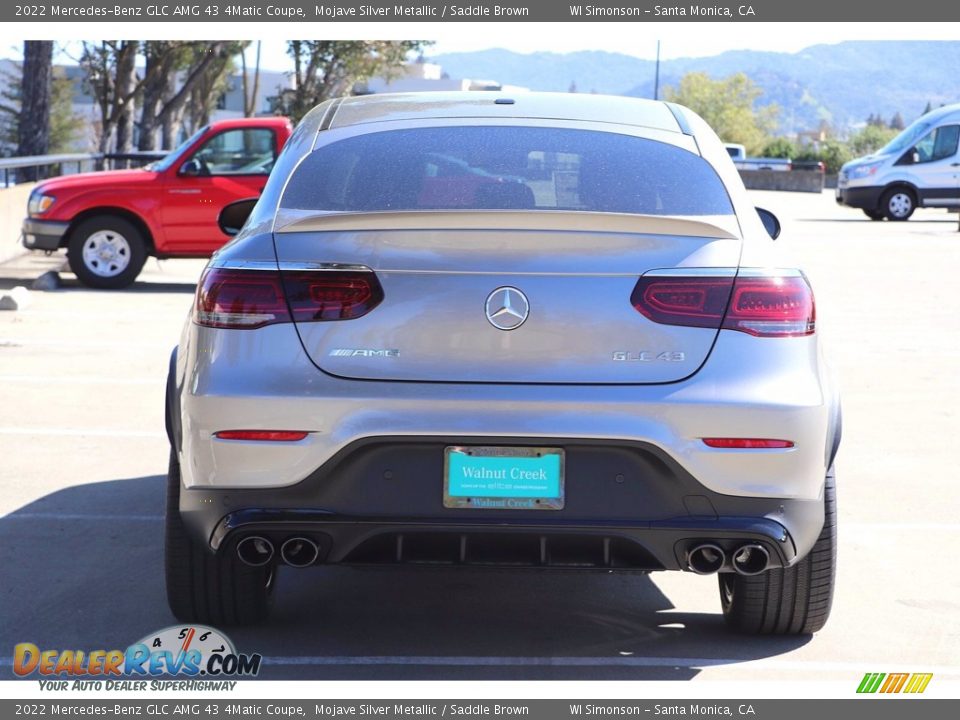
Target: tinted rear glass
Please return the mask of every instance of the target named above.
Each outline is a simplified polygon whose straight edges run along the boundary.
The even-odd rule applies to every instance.
[[[711,166],[697,155],[668,144],[620,134],[583,130],[525,127],[460,127],[395,130],[365,134],[320,147],[302,162],[287,186],[280,206],[293,209],[356,212],[445,209],[513,209],[574,210],[661,215],[721,215],[734,213],[726,190]]]

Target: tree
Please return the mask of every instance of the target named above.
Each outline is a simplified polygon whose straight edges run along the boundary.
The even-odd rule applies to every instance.
[[[189,96],[195,86],[203,81],[210,82],[212,77],[224,72],[236,43],[226,42],[149,41],[144,43],[145,66],[142,87],[142,103],[139,144],[140,150],[157,150],[158,135],[162,133],[161,146],[168,148],[174,146]]]
[[[832,139],[821,142],[818,151],[808,150],[800,151],[794,159],[802,161],[820,161],[824,163],[826,174],[837,174],[844,163],[852,159],[853,155],[848,146],[844,143]]]
[[[932,102],[928,101],[924,110],[922,114],[925,115],[931,112],[933,109]]]
[[[764,147],[761,153],[763,157],[778,158],[796,158],[798,152],[796,146],[791,142],[785,138],[775,138]]]
[[[256,48],[256,55],[252,85],[251,89],[248,74],[246,58],[246,44],[241,51],[242,85],[244,117],[252,117],[256,111],[256,102],[259,91],[261,46],[261,41],[257,41]]]
[[[388,78],[395,77],[410,53],[419,51],[430,44],[425,41],[336,41],[294,40],[287,43],[288,53],[294,61],[294,88],[271,99],[272,110],[279,114],[288,115],[296,122],[316,105],[327,99],[348,94],[355,83],[378,75]]]
[[[855,157],[871,154],[885,145],[897,134],[897,130],[892,130],[883,126],[869,124],[850,137],[849,142],[849,148]]]
[[[48,153],[50,144],[50,106],[52,86],[52,74],[53,41],[25,41],[22,73],[21,98],[19,115],[17,156],[43,155]],[[19,171],[26,180],[37,180],[37,168],[27,168]]]
[[[889,128],[899,131],[905,129],[905,123],[901,114],[898,110],[891,119],[889,124]]]
[[[72,105],[73,95],[73,84],[63,67],[53,66],[52,71],[50,112],[49,147],[48,152],[52,154],[69,152],[73,149],[73,145],[85,123],[82,118],[74,114]],[[0,94],[0,155],[12,154],[18,145],[22,88],[23,84],[22,65],[15,63],[11,71],[3,74],[6,86]]]
[[[229,83],[230,74],[235,70],[234,56],[243,53],[248,41],[231,42],[209,66],[199,79],[190,92],[184,109],[189,132],[193,131],[209,123],[211,115],[216,108],[221,98],[230,90]],[[176,144],[175,131],[180,129],[171,123],[164,133],[164,146],[169,148]],[[191,65],[200,59],[198,53],[205,53],[205,48],[194,46]],[[244,87],[244,111],[247,103],[246,91]]]
[[[743,73],[738,73],[721,80],[713,80],[704,72],[694,72],[683,75],[677,88],[666,87],[663,94],[666,100],[683,104],[699,114],[711,126],[725,142],[743,144],[751,155],[758,153],[766,143],[768,135],[775,127],[779,109],[774,103],[758,108],[754,106],[763,92]]]
[[[98,152],[108,153],[115,138],[116,151],[126,152],[132,149],[136,97],[142,86],[142,80],[136,76],[136,61],[139,48],[139,41],[105,41],[98,43],[84,42],[79,64],[84,72],[84,84],[92,96],[99,112],[99,129]]]

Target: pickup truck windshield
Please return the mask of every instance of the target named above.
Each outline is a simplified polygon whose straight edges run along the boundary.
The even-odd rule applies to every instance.
[[[457,126],[378,131],[344,139],[319,148],[304,160],[292,176],[281,202],[282,208],[331,212],[356,212],[438,210],[572,210],[638,214],[696,216],[734,214],[726,189],[710,164],[696,154],[669,144],[623,134],[564,128],[492,126]]]
[[[150,163],[144,167],[144,169],[159,172],[163,172],[170,168],[184,152],[196,142],[209,129],[208,125],[198,130],[180,145],[160,160]]]

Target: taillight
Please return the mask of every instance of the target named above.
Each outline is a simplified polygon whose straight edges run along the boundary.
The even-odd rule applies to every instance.
[[[365,271],[281,271],[214,268],[206,270],[197,290],[195,320],[200,325],[220,328],[251,329],[277,323],[344,320],[362,317],[384,299],[382,289],[374,273]]]
[[[750,438],[702,438],[703,443],[709,447],[723,449],[785,449],[794,447],[794,442],[788,440],[772,439]]]
[[[815,332],[815,306],[812,292],[805,278],[799,274],[778,274],[761,271],[741,270],[737,277],[652,274],[641,277],[632,293],[631,302],[638,311],[653,321],[662,324],[736,330],[760,337],[784,337],[810,335]]]
[[[304,431],[263,430],[225,430],[214,433],[215,437],[222,440],[256,441],[279,442],[294,442],[303,440],[309,433]]]

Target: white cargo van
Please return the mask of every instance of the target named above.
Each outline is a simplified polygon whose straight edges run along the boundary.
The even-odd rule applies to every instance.
[[[960,156],[957,151],[960,138],[960,104],[953,104],[928,113],[912,124],[874,154],[848,162],[840,170],[836,195],[837,203],[860,209],[873,220],[907,220],[918,206],[927,207],[954,208],[960,206]]]

